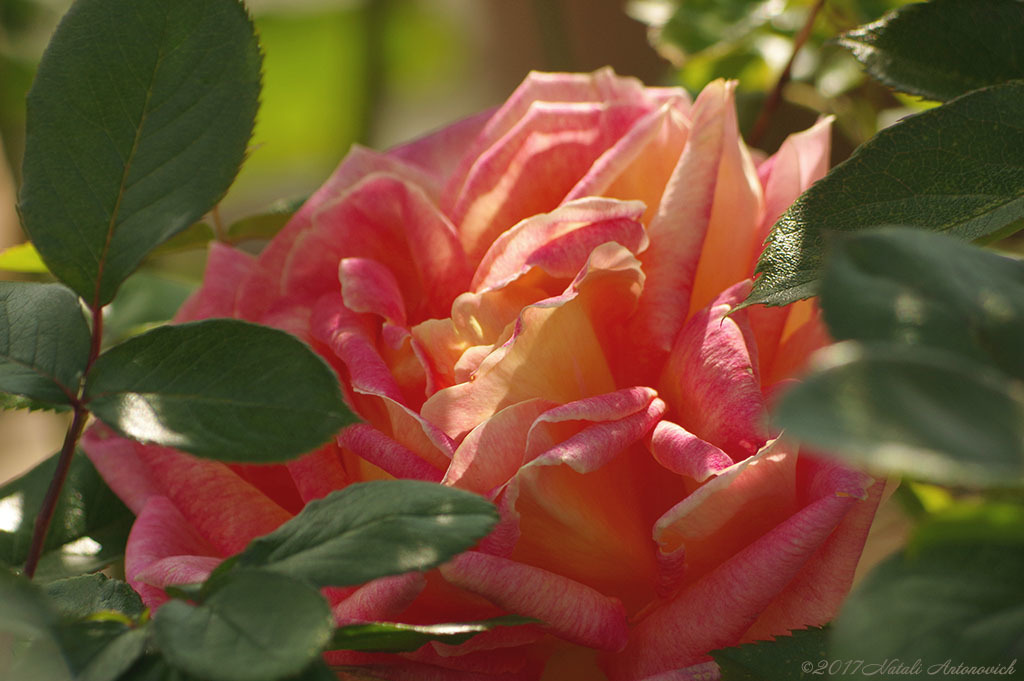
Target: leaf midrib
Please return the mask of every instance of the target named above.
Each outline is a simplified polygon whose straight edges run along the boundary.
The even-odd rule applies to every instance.
[[[133,160],[136,155],[149,112],[149,105],[159,69],[164,58],[164,42],[169,9],[165,14],[162,31],[158,43],[158,52],[146,91],[145,97],[131,148],[124,162],[120,184],[107,227],[104,244],[99,257],[96,279],[93,296],[90,306],[92,310],[99,310],[104,278],[104,272],[117,223],[120,212],[120,207],[127,189],[127,182]]]

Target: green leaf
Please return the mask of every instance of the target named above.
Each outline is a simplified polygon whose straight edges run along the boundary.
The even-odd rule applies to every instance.
[[[196,286],[143,269],[130,276],[123,284],[116,299],[104,310],[104,341],[112,343],[122,341],[145,330],[152,325],[170,320],[193,291]]]
[[[1024,546],[994,546],[981,543],[945,543],[915,555],[899,554],[887,560],[868,575],[851,594],[834,624],[829,647],[832,659],[864,659],[874,664],[862,668],[862,674],[881,679],[910,678],[907,674],[885,674],[881,661],[899,659],[910,665],[921,659],[920,677],[945,678],[955,674],[958,678],[1003,678],[1010,663],[1024,653],[1024,593]],[[957,674],[950,671],[961,664],[965,667],[995,667],[991,670]]]
[[[90,332],[77,297],[67,288],[58,284],[38,284],[19,282],[0,282],[0,390],[47,402],[69,404],[77,397],[81,378],[89,358]]]
[[[277,201],[266,212],[243,218],[233,223],[227,228],[223,241],[232,245],[251,240],[269,240],[275,236],[288,221],[297,209],[301,206],[305,199],[288,201]],[[216,238],[213,227],[208,222],[197,222],[153,251],[152,255],[156,256],[203,248]]]
[[[878,21],[843,34],[837,42],[848,48],[874,78],[893,88],[930,99],[944,101],[976,89],[1024,77],[1024,43],[1021,39],[1021,31],[1024,26],[1024,4],[1019,0],[933,0],[900,8]]]
[[[537,622],[532,618],[510,615],[485,620],[470,622],[423,625],[379,622],[341,626],[336,630],[328,648],[333,650],[337,649],[382,652],[411,652],[433,641],[454,645],[464,643],[479,633],[489,631],[502,626],[517,626]]]
[[[294,213],[302,205],[303,200],[280,202],[268,212],[244,218],[230,225],[227,231],[228,243],[235,244],[249,240],[268,240],[273,238],[287,223]]]
[[[87,562],[86,568],[98,569],[122,555],[128,532],[134,519],[133,515],[107,486],[89,460],[79,451],[74,454],[67,478],[62,490],[44,546],[46,552],[35,577],[44,581],[49,578],[69,576],[62,567]],[[0,563],[12,567],[20,566],[26,560],[33,530],[33,523],[56,468],[57,458],[56,454],[23,475],[0,488],[0,506],[15,523],[11,530],[0,531]],[[89,559],[106,550],[106,561],[98,565],[88,564]],[[79,545],[85,537],[89,539],[87,548]]]
[[[678,4],[672,15],[659,32],[659,40],[677,47],[685,54],[694,54],[722,42],[732,43],[741,39],[754,29],[770,20],[774,14],[778,14],[779,4],[770,0],[685,0]]]
[[[0,569],[0,632],[9,633],[19,636],[30,637],[51,632],[57,623],[57,616],[40,589],[23,577],[14,575],[5,569]]]
[[[1024,106],[1024,80],[974,91],[947,104],[911,117],[881,132],[804,193],[775,224],[758,263],[754,289],[745,304],[783,305],[817,294],[828,232],[851,232],[878,225],[900,224],[950,234],[965,240],[982,240],[1004,235],[1008,225],[1024,226],[1024,119],[1019,115]]]
[[[49,271],[31,242],[26,242],[0,250],[0,270],[15,272],[39,274],[47,274]]]
[[[258,105],[261,58],[250,19],[238,0],[78,0],[61,21],[42,59],[28,101],[26,145],[20,201],[24,226],[51,271],[95,308],[111,301],[119,285],[153,248],[190,225],[211,208],[228,189],[244,157]]]
[[[253,540],[239,556],[239,567],[257,567],[308,580],[317,586],[340,586],[361,584],[379,577],[433,568],[472,546],[492,529],[499,516],[490,502],[472,493],[431,483],[407,480],[393,480],[353,484],[307,505],[301,513],[270,534]]]
[[[827,629],[818,627],[791,631],[789,636],[776,636],[773,640],[761,641],[710,651],[720,669],[722,681],[788,681],[800,679],[828,678],[828,666],[831,662],[827,654]]]
[[[967,245],[949,237],[911,229],[889,228],[850,235],[836,241],[827,263],[821,291],[821,304],[831,335],[838,340],[885,341],[943,348],[991,365],[1023,381],[1024,377],[1024,262]]]
[[[282,331],[237,320],[213,319],[180,325],[160,327],[122,343],[100,356],[88,376],[84,395],[93,414],[126,437],[173,447],[202,456],[228,461],[271,462],[297,457],[323,443],[353,418],[344,405],[336,375],[323,360],[298,339]]]
[[[187,673],[209,681],[275,681],[282,677],[300,673],[316,659],[329,639],[333,628],[333,619],[328,604],[316,590],[306,584],[282,575],[259,571],[242,571],[236,574],[201,605],[193,606],[179,600],[172,600],[162,606],[153,622],[156,644],[169,663]]]
[[[0,410],[18,410],[39,411],[66,412],[70,410],[70,405],[62,404],[55,404],[31,399],[23,396],[0,392]]]
[[[115,681],[134,664],[144,653],[148,635],[147,630],[129,628],[123,622],[109,621],[86,621],[63,625],[57,630],[57,638],[62,652],[77,681]]]
[[[131,618],[138,618],[145,609],[140,597],[126,582],[110,578],[100,574],[93,574],[50,582],[44,589],[58,614],[65,620],[83,620],[99,612],[113,611]]]
[[[1011,545],[1024,546],[1024,505],[1017,503],[990,501],[967,501],[957,503],[923,520],[915,529],[907,545],[907,553],[914,555],[934,545],[954,543],[984,543],[988,545]]]
[[[834,453],[846,459],[888,473],[902,473],[930,481],[952,485],[1011,486],[1024,483],[1024,386],[988,367],[943,350],[919,346],[863,345],[848,340],[818,354],[819,369],[786,393],[775,411],[776,422],[790,434],[824,452]]]

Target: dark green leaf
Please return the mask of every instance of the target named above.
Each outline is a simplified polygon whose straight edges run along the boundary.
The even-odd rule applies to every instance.
[[[900,8],[878,21],[851,31],[840,37],[839,42],[851,50],[872,76],[890,87],[930,99],[944,101],[978,88],[1024,77],[1024,42],[1020,39],[1024,26],[1024,3],[1019,0],[933,0]]]
[[[902,473],[936,482],[955,485],[1011,486],[1024,482],[1024,387],[985,365],[936,348],[892,345],[861,345],[849,340],[821,353],[819,370],[784,395],[776,411],[776,420],[788,433],[820,449],[885,472]]]
[[[27,137],[20,204],[25,227],[51,271],[94,307],[110,302],[118,286],[155,246],[188,227],[213,206],[229,187],[244,157],[258,105],[261,57],[251,23],[241,2],[231,0],[78,0],[64,17],[44,55],[28,100]]]
[[[830,254],[822,284],[821,305],[832,336],[839,340],[885,341],[939,347],[991,364],[1014,377],[1024,379],[1024,262],[961,243],[955,239],[918,230],[893,228],[867,231],[837,240]]]
[[[301,672],[313,662],[329,639],[333,628],[333,621],[328,604],[314,588],[285,576],[261,571],[241,571],[200,605],[193,606],[179,600],[168,601],[157,613],[154,622],[156,644],[169,662],[187,673],[209,681],[272,681]]]
[[[144,656],[119,679],[119,681],[192,681],[185,674],[167,664],[162,655],[150,654]]]
[[[51,632],[57,623],[58,619],[42,591],[36,586],[23,577],[14,575],[5,569],[0,569],[0,632],[9,633],[19,636],[30,637]]]
[[[464,491],[431,483],[407,480],[356,483],[307,505],[300,514],[268,535],[254,539],[239,557],[239,566],[263,568],[308,580],[318,586],[339,586],[361,584],[379,577],[432,568],[469,548],[490,531],[499,517],[494,506],[481,497]]]
[[[379,622],[341,626],[337,629],[328,648],[332,649],[385,652],[411,652],[433,641],[454,645],[464,643],[477,634],[503,626],[517,626],[537,622],[533,619],[511,615],[481,621],[424,625]]]
[[[74,671],[76,681],[115,681],[141,657],[145,649],[148,632],[143,629],[133,629],[118,621],[84,621],[61,626],[56,634],[63,654],[70,668]]]
[[[922,661],[921,677],[947,678],[958,665],[1003,668],[1003,676],[1012,660],[1024,657],[1024,561],[1024,547],[995,546],[978,543],[945,543],[915,555],[897,554],[870,573],[848,599],[833,626],[829,656],[838,659],[864,659],[875,663],[861,673],[881,679],[912,678],[908,675],[886,674],[880,664],[884,660]],[[956,675],[961,678],[1003,678],[996,668],[988,671]],[[942,669],[948,659],[947,672]]]
[[[1019,115],[1024,106],[1024,80],[972,92],[950,103],[909,118],[881,132],[802,195],[775,224],[757,266],[758,277],[746,304],[782,305],[817,294],[828,232],[850,232],[873,226],[899,224],[948,233],[964,240],[986,240],[996,235],[1003,236],[1008,225],[1024,226],[1024,119]]]
[[[81,620],[101,611],[112,611],[134,618],[140,616],[145,608],[138,594],[125,582],[109,578],[104,575],[94,574],[59,580],[46,585],[45,590],[58,614],[65,620]]]
[[[60,284],[38,284],[19,282],[0,282],[0,390],[47,402],[69,404],[77,397],[81,378],[89,358],[90,332],[78,299],[70,290]]]
[[[58,569],[66,562],[73,564],[90,558],[104,550],[109,561],[121,555],[134,516],[107,486],[89,460],[80,452],[75,452],[44,546],[45,553],[36,579],[69,576]],[[0,563],[12,567],[19,566],[26,560],[33,529],[33,522],[55,471],[57,459],[56,454],[40,464],[27,473],[0,488],[0,504],[18,515],[18,524],[10,531],[0,531]],[[87,537],[99,546],[81,547],[75,543]],[[105,565],[101,564],[91,568],[99,569]]]
[[[720,669],[722,681],[788,681],[802,679],[828,678],[828,666],[832,661],[827,658],[827,630],[815,627],[793,631],[787,636],[776,636],[773,640],[763,641],[710,651]]]
[[[88,376],[85,394],[91,412],[126,437],[173,447],[202,456],[229,461],[272,462],[296,457],[318,446],[353,418],[343,404],[337,378],[327,364],[299,340],[285,332],[237,320],[215,319],[173,326],[159,327],[116,346],[99,357]]]

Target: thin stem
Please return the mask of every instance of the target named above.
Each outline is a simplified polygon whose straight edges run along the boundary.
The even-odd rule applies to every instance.
[[[103,322],[102,307],[97,306],[91,309],[92,332],[90,353],[85,370],[85,375],[99,356],[101,351],[103,328]]]
[[[33,578],[44,548],[45,541],[62,489],[67,477],[73,455],[88,418],[88,410],[80,403],[75,405],[73,420],[67,432],[54,475],[44,497],[41,509],[35,519],[32,538],[24,570],[26,577]]]
[[[811,34],[815,20],[825,5],[826,0],[818,0],[810,11],[805,23],[794,40],[792,53],[785,67],[764,103],[751,133],[748,137],[748,143],[752,146],[757,146],[767,131],[773,117],[781,103],[782,91],[791,78],[792,67],[799,52]]]
[[[73,456],[89,416],[88,408],[76,397],[73,401],[73,418],[66,434],[53,477],[43,499],[42,506],[34,521],[33,532],[24,570],[25,576],[33,578],[44,549],[45,542],[61,493],[69,472]],[[103,321],[102,316],[102,307],[97,306],[92,308],[92,332],[90,352],[84,373],[86,374],[98,357],[101,350]]]

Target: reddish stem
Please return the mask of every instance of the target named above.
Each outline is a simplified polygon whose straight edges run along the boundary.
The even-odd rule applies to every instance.
[[[74,453],[89,416],[88,408],[76,397],[73,401],[73,419],[67,431],[54,474],[34,522],[32,537],[23,573],[29,578],[33,577],[43,552],[46,538],[64,485],[66,481]],[[92,312],[92,333],[90,351],[84,374],[86,374],[100,354],[102,338],[102,307],[93,307]]]
[[[45,540],[56,509],[60,494],[67,477],[72,458],[88,417],[88,410],[80,403],[75,405],[73,420],[67,432],[54,475],[47,490],[40,510],[35,519],[32,538],[24,570],[25,575],[29,578],[33,577],[44,548]]]
[[[816,18],[825,5],[826,0],[818,0],[812,8],[805,23],[794,40],[792,53],[784,69],[764,103],[752,131],[748,137],[748,141],[751,146],[757,146],[767,131],[773,117],[781,103],[782,91],[791,78],[792,68],[797,55],[810,36]]]

